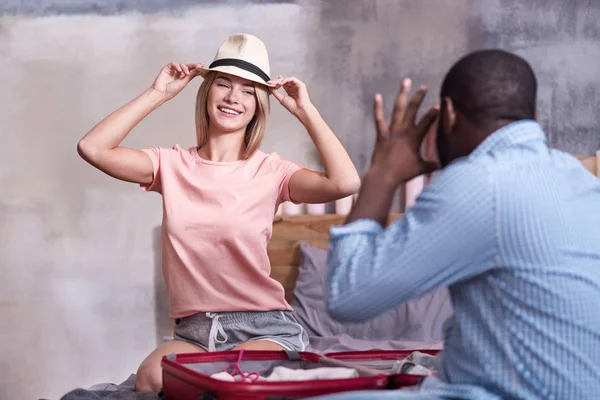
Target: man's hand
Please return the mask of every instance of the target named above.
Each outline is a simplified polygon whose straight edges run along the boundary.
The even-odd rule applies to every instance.
[[[385,226],[394,194],[399,184],[422,174],[431,172],[437,168],[437,164],[425,161],[420,157],[420,149],[423,139],[434,124],[439,112],[437,107],[432,108],[416,125],[416,114],[426,94],[426,87],[421,87],[408,103],[408,96],[412,82],[407,78],[403,82],[395,104],[391,124],[387,124],[384,118],[382,97],[378,94],[375,98],[374,115],[377,133],[377,141],[372,157],[371,164],[364,178],[358,198],[350,214],[346,220],[346,224],[362,219],[371,219]]]
[[[407,105],[411,84],[410,79],[404,79],[394,107],[391,123],[387,124],[384,117],[383,104],[383,97],[379,94],[375,95],[374,108],[374,118],[377,132],[376,145],[372,156],[371,165],[367,174],[376,176],[395,187],[401,183],[423,174],[431,172],[437,169],[437,165],[423,160],[420,155],[420,147],[425,136],[438,117],[439,107],[432,107],[417,125],[415,117],[427,91],[426,87],[422,86],[412,97]]]

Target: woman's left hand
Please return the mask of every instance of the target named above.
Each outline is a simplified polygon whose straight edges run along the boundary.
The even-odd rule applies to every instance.
[[[284,78],[281,75],[277,78],[268,82],[276,86],[270,89],[273,95],[282,105],[285,108],[291,113],[298,118],[300,117],[300,113],[308,106],[312,105],[305,84],[297,78],[293,77]],[[283,88],[286,94],[285,94],[278,90],[279,88]]]

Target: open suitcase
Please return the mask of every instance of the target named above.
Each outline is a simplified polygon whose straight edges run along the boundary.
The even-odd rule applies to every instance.
[[[341,361],[351,367],[364,367],[379,370],[388,376],[388,389],[397,389],[410,386],[418,385],[427,375],[412,374],[404,373],[392,373],[394,366],[398,361],[404,360],[415,351],[427,355],[436,356],[440,350],[395,350],[381,351],[375,350],[373,351],[358,351],[331,353],[324,354],[324,357]]]
[[[347,391],[385,389],[388,385],[388,376],[383,372],[369,368],[357,367],[358,377],[339,379],[329,379],[273,382],[269,381],[256,381],[252,383],[223,381],[210,376],[225,371],[236,364],[241,371],[256,373],[265,376],[276,367],[281,366],[292,369],[313,369],[323,367],[349,367],[341,361],[306,352],[266,351],[227,351],[210,353],[195,353],[175,355],[169,355],[163,358],[161,365],[163,370],[163,396],[167,400],[283,400],[304,398]]]

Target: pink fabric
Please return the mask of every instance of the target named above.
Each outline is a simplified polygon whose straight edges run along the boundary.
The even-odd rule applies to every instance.
[[[407,209],[415,204],[418,197],[422,191],[426,183],[426,175],[420,175],[410,180],[405,183],[405,209]]]
[[[244,352],[244,348],[239,351],[238,359],[235,363],[231,363],[225,368],[223,372],[231,375],[234,379],[234,381],[250,382],[252,383],[257,381],[261,376],[256,372],[244,373],[241,368],[241,363]],[[231,369],[231,372],[228,371]]]
[[[143,150],[151,158],[154,169],[154,181],[149,185],[141,185],[143,190],[159,192],[163,198],[162,247],[163,272],[169,296],[171,318],[179,318],[201,312],[291,310],[284,297],[284,289],[281,284],[270,278],[270,265],[267,253],[267,244],[271,237],[273,217],[280,202],[289,201],[288,182],[293,173],[302,168],[297,164],[283,159],[275,153],[269,154],[258,151],[249,159],[235,162],[213,162],[199,158],[195,147],[185,149],[175,146],[171,149],[157,147]]]

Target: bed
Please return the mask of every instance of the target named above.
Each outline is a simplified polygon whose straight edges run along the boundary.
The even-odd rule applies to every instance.
[[[294,291],[299,273],[302,253],[300,243],[307,243],[321,249],[329,249],[329,232],[331,227],[335,225],[343,225],[346,215],[325,215],[314,215],[276,216],[274,220],[272,237],[267,247],[268,254],[271,265],[271,277],[281,283],[285,289],[287,301],[291,303],[294,298]],[[400,214],[390,215],[389,222],[395,220]]]
[[[274,221],[272,238],[268,245],[268,253],[271,264],[271,277],[281,283],[285,289],[287,299],[294,309],[295,316],[308,332],[311,340],[309,351],[321,353],[337,351],[364,350],[372,349],[391,350],[412,348],[421,349],[441,349],[443,324],[452,313],[450,299],[445,288],[363,323],[344,324],[333,320],[326,312],[325,297],[326,251],[329,245],[329,231],[332,226],[343,224],[346,217],[342,215],[299,215],[297,216],[277,216]],[[393,214],[388,218],[388,223],[398,218],[401,214]]]
[[[299,215],[295,216],[275,216],[272,237],[268,245],[268,254],[271,265],[271,277],[281,283],[285,289],[286,299],[293,305],[295,315],[309,333],[311,342],[307,351],[322,353],[340,351],[377,349],[386,350],[419,349],[442,349],[442,325],[453,312],[446,289],[442,289],[383,314],[373,320],[358,324],[341,324],[330,319],[325,313],[324,290],[325,257],[329,242],[329,231],[332,226],[344,223],[345,215]],[[102,399],[111,400],[140,399],[152,400],[159,399],[158,395],[147,393],[133,393],[134,376],[133,374],[121,384],[106,383],[95,385],[87,390],[78,389],[63,396],[64,400]],[[587,170],[600,178],[600,151],[591,156],[577,156]],[[390,215],[389,222],[397,219],[400,214]]]
[[[345,215],[320,215],[275,216],[273,226],[273,234],[268,246],[268,254],[271,265],[271,277],[283,285],[287,300],[294,308],[295,315],[308,332],[310,337],[310,346],[305,350],[323,354],[327,352],[378,349],[386,350],[407,349],[441,349],[442,345],[441,334],[437,337],[446,314],[451,313],[450,302],[444,290],[429,297],[391,311],[371,321],[358,324],[342,324],[332,320],[326,315],[324,297],[324,281],[326,250],[329,244],[329,230],[334,225],[344,224]],[[110,383],[101,383],[86,389],[77,389],[64,395],[63,400],[103,399],[110,400],[140,399],[155,400],[158,396],[147,393],[133,393],[135,375],[132,374],[120,384]],[[422,318],[435,320],[434,327],[423,327]],[[446,308],[439,313],[438,306],[443,303]],[[390,215],[389,221],[395,220],[399,215]],[[400,333],[391,335],[389,330]]]

